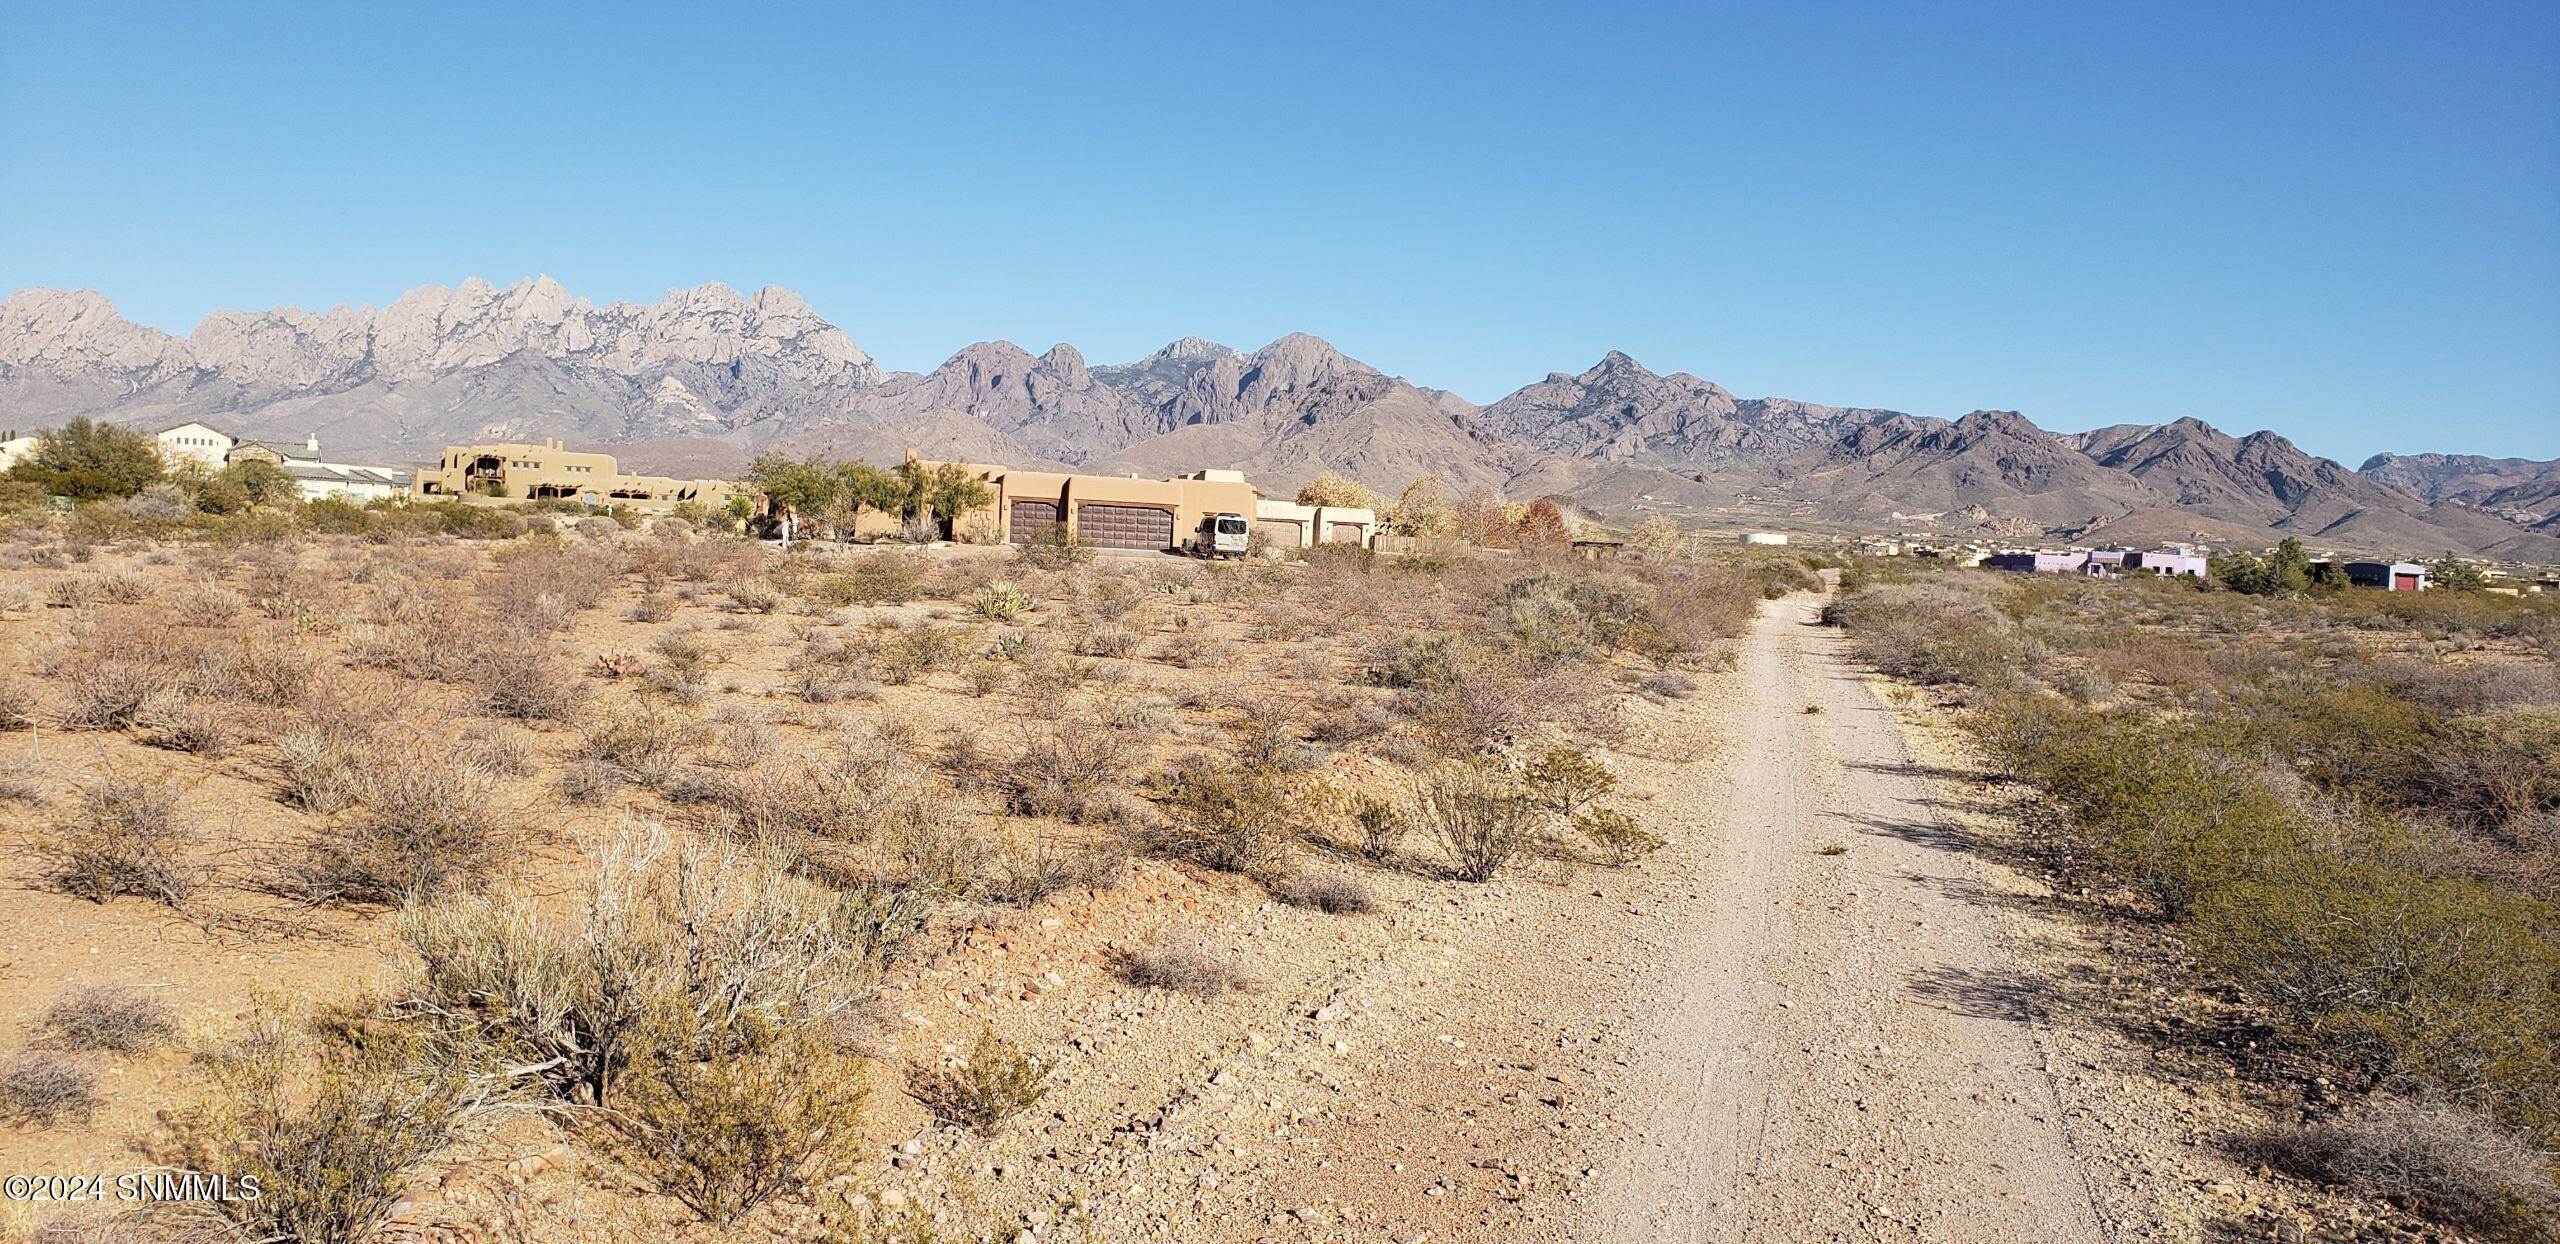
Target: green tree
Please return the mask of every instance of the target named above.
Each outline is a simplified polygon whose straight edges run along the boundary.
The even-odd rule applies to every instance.
[[[788,508],[806,519],[822,515],[834,506],[843,495],[844,481],[837,469],[820,456],[798,461],[778,453],[768,453],[755,458],[746,476],[747,480],[765,495],[776,513]]]
[[[836,466],[841,495],[855,507],[902,515],[913,511],[918,506],[912,486],[906,477],[863,462],[849,460]]]
[[[899,467],[899,474],[907,483],[909,490],[909,514],[919,509],[927,510],[942,518],[950,519],[990,504],[993,495],[990,486],[961,463],[950,462],[927,464],[912,460]]]
[[[152,438],[129,428],[78,417],[60,428],[43,434],[35,451],[11,469],[9,477],[37,484],[51,493],[82,499],[132,496],[163,477],[167,467]]]
[[[2299,539],[2286,537],[2273,552],[2263,557],[2245,553],[2232,554],[2213,563],[2214,576],[2232,590],[2253,595],[2301,595],[2311,586],[2311,561]]]
[[[2453,591],[2476,592],[2485,589],[2488,581],[2479,569],[2456,559],[2449,553],[2430,567],[2430,582],[2436,588]]]

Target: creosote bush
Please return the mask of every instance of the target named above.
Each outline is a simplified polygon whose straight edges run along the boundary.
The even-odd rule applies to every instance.
[[[910,1068],[907,1088],[910,1096],[942,1123],[966,1128],[981,1135],[990,1135],[1048,1095],[1048,1071],[1036,1060],[996,1034],[991,1025],[983,1025],[967,1056],[948,1066]]]
[[[1335,873],[1321,874],[1296,873],[1281,879],[1273,887],[1273,894],[1287,904],[1337,915],[1358,914],[1372,910],[1376,903],[1374,894],[1366,883],[1353,876]]]
[[[855,1168],[862,1148],[859,1128],[868,1091],[859,1061],[836,1049],[805,1025],[766,1034],[757,1031],[694,1056],[681,1055],[682,1042],[652,1042],[624,1079],[619,1109],[627,1123],[617,1131],[614,1148],[624,1161],[706,1222],[726,1227],[777,1197],[799,1195]]]
[[[1488,760],[1473,757],[1445,763],[1416,781],[1414,816],[1439,843],[1449,856],[1451,874],[1464,881],[1488,882],[1513,859],[1542,840],[1548,814],[1516,778]]]
[[[203,1202],[204,1210],[228,1220],[249,1238],[354,1243],[374,1239],[406,1192],[409,1179],[503,1089],[504,1076],[467,1060],[468,1051],[440,1047],[411,1026],[387,1024],[357,1016],[290,1012],[264,1004],[242,1031],[201,1052],[195,1063],[205,1089],[193,1103],[171,1114],[159,1157],[168,1164],[258,1183],[259,1197]]]
[[[430,896],[454,888],[474,888],[488,881],[521,844],[519,832],[495,801],[496,775],[476,764],[451,756],[423,755],[369,762],[361,768],[354,786],[355,813],[309,838],[292,867],[285,889],[309,901],[396,904],[411,896]]]
[[[1629,815],[1616,809],[1593,807],[1575,813],[1569,821],[1574,830],[1590,840],[1606,862],[1617,867],[1629,866],[1666,845],[1664,839],[1644,829]]]

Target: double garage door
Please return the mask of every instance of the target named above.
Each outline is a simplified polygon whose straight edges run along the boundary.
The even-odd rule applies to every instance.
[[[1307,527],[1303,520],[1257,520],[1255,525],[1265,532],[1270,546],[1279,549],[1300,549],[1307,546]]]
[[[1075,515],[1078,544],[1100,548],[1162,550],[1174,547],[1174,514],[1168,510],[1140,506],[1085,504],[1077,507]]]

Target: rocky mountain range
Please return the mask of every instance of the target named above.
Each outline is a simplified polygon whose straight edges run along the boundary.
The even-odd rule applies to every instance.
[[[1686,372],[1658,374],[1616,351],[1581,373],[1555,372],[1486,407],[1382,372],[1309,335],[1291,334],[1251,352],[1188,337],[1135,362],[1093,366],[1070,344],[1036,354],[1002,340],[969,346],[927,374],[886,372],[845,333],[778,286],[746,295],[717,284],[674,292],[655,305],[593,304],[540,277],[502,289],[481,280],[419,288],[384,308],[213,313],[184,338],[132,323],[91,291],[26,290],[0,301],[0,424],[28,429],[82,414],[155,427],[193,418],[257,439],[319,435],[335,454],[423,462],[449,443],[549,437],[612,449],[634,468],[692,474],[733,473],[758,451],[829,452],[892,461],[911,447],[930,456],[1158,475],[1210,466],[1241,468],[1274,491],[1335,469],[1391,491],[1423,473],[1516,497],[1554,495],[1613,519],[1658,512],[1721,523],[2049,538],[2261,544],[2288,533],[2322,548],[2428,556],[2451,550],[2560,560],[2560,463],[2438,455],[2378,456],[2358,471],[2306,454],[2272,431],[2232,437],[2193,417],[2060,435],[2009,411],[1976,411],[1953,421],[1880,409],[1739,396]]]

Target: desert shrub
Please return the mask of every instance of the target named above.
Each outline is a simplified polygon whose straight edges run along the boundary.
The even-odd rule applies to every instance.
[[[608,766],[617,778],[653,787],[662,786],[672,778],[691,734],[682,721],[668,715],[642,710],[622,713],[586,727],[577,757]]]
[[[700,1058],[836,1014],[861,963],[843,906],[771,855],[722,844],[672,846],[661,832],[629,835],[607,846],[579,910],[545,914],[530,894],[459,893],[403,910],[395,928],[418,961],[402,991],[409,1008],[537,1073],[556,1094],[576,1102],[610,1104],[621,1077],[636,1058]]]
[[[419,1168],[454,1139],[492,1091],[492,1077],[396,1027],[339,1024],[322,1017],[281,1015],[269,1008],[253,1018],[246,1031],[204,1052],[195,1062],[206,1088],[196,1102],[172,1114],[162,1157],[168,1164],[257,1183],[258,1198],[204,1201],[204,1211],[226,1218],[250,1238],[355,1244],[377,1238]]]
[[[53,1042],[72,1050],[133,1054],[146,1050],[174,1035],[177,1026],[175,1012],[165,1000],[139,988],[115,982],[105,982],[72,987],[43,1012],[39,1024]]]
[[[1222,871],[1253,873],[1272,867],[1291,840],[1306,832],[1309,813],[1281,773],[1270,766],[1233,758],[1217,762],[1195,761],[1168,775],[1170,823],[1159,831],[1157,847],[1165,853]]]
[[[2448,810],[2493,832],[2507,835],[2545,809],[2560,805],[2560,709],[2518,708],[2458,717],[2446,723],[2440,742],[2424,757],[2429,779]]]
[[[947,1066],[910,1068],[907,1092],[937,1120],[985,1135],[993,1135],[1009,1121],[1047,1096],[1049,1075],[1040,1062],[996,1035],[992,1027],[983,1025],[967,1057]]]
[[[842,573],[821,577],[809,586],[809,595],[830,605],[857,605],[903,604],[919,595],[932,570],[926,559],[905,551],[891,551],[854,558]]]
[[[1243,968],[1205,947],[1184,945],[1158,947],[1116,953],[1111,957],[1114,970],[1123,980],[1137,987],[1183,993],[1199,997],[1214,997],[1231,989],[1244,989],[1250,982]]]
[[[946,801],[919,802],[905,810],[906,814],[895,818],[886,837],[909,888],[934,896],[958,895],[974,887],[994,854],[990,844]]]
[[[1639,692],[1649,698],[1657,701],[1687,699],[1693,697],[1697,690],[1696,680],[1676,670],[1664,670],[1647,675],[1638,685]]]
[[[1365,793],[1354,796],[1350,808],[1350,816],[1358,837],[1355,848],[1364,858],[1377,862],[1392,858],[1411,831],[1412,823],[1405,813],[1394,803]]]
[[[1080,655],[1119,658],[1129,656],[1137,650],[1140,640],[1139,633],[1127,626],[1116,623],[1098,623],[1086,629],[1076,637],[1075,649]]]
[[[65,893],[99,902],[122,896],[140,897],[172,907],[182,907],[202,883],[203,868],[187,857],[199,836],[177,818],[180,789],[174,781],[111,774],[82,785],[71,806],[35,845],[50,884]]]
[[[969,663],[963,670],[964,677],[973,695],[983,697],[1000,690],[1010,681],[1012,674],[1006,663],[994,660],[982,659]]]
[[[1541,840],[1546,813],[1516,779],[1492,763],[1476,757],[1445,763],[1416,781],[1414,818],[1439,842],[1449,857],[1453,876],[1478,883],[1492,879],[1509,861]]]
[[[2205,963],[2277,1010],[2329,1054],[2402,1084],[2440,1087],[2544,1134],[2560,1134],[2560,1037],[2548,1020],[2560,1011],[2560,950],[2543,930],[2534,904],[2467,879],[2425,877],[2385,865],[2308,852],[2251,860],[2205,891],[2186,914],[2189,936]]]
[[[638,1061],[624,1079],[620,1110],[626,1122],[614,1147],[625,1163],[706,1222],[726,1226],[776,1197],[798,1194],[853,1169],[862,1148],[859,1128],[866,1096],[860,1065],[803,1028],[712,1050],[699,1058],[653,1054]]]
[[[171,689],[175,675],[166,669],[138,661],[111,659],[78,659],[56,671],[64,692],[62,721],[65,728],[76,730],[120,730],[132,725],[153,693]]]
[[[1375,897],[1367,884],[1356,877],[1338,873],[1318,874],[1296,873],[1282,879],[1273,887],[1274,895],[1285,903],[1337,915],[1366,913],[1375,907]]]
[[[679,606],[672,598],[658,592],[649,592],[640,597],[633,605],[627,616],[634,621],[646,623],[662,622],[674,616]]]
[[[484,768],[450,756],[421,754],[364,764],[355,783],[356,814],[308,839],[282,879],[285,890],[307,901],[392,904],[408,898],[481,885],[493,876],[519,845],[508,817],[493,802],[497,778]]]
[[[1026,535],[1018,535],[1014,548],[1014,558],[1023,565],[1042,570],[1066,570],[1088,565],[1096,555],[1092,549],[1078,544],[1070,539],[1063,524],[1057,524]]]
[[[1943,582],[1881,584],[1835,599],[1824,608],[1824,621],[1846,627],[1861,654],[1886,672],[1924,684],[2001,685],[2037,666],[2038,644],[1981,593]]]
[[[1111,843],[1098,843],[1062,850],[1041,841],[1028,851],[1015,851],[1000,858],[981,889],[987,900],[1026,908],[1055,893],[1074,888],[1108,889],[1119,882],[1127,866],[1127,853]]]
[[[757,614],[770,614],[779,609],[783,602],[783,595],[769,583],[752,580],[730,583],[723,589],[734,608],[741,612]]]
[[[34,723],[35,702],[27,687],[16,678],[0,673],[0,730],[16,730],[30,728]]]
[[[1549,810],[1568,820],[1616,787],[1618,776],[1603,762],[1580,749],[1558,745],[1547,749],[1521,772],[1521,779],[1528,792]]]
[[[151,693],[135,714],[133,724],[149,733],[154,744],[217,759],[229,752],[235,741],[235,729],[227,712],[205,698],[171,690]]]
[[[45,1128],[69,1118],[87,1120],[104,1101],[98,1090],[98,1072],[78,1060],[56,1053],[28,1050],[0,1062],[0,1119]]]
[[[237,592],[218,584],[196,584],[181,592],[174,603],[175,612],[182,621],[192,626],[215,627],[230,624],[247,606],[247,600]]]
[[[909,887],[862,883],[847,888],[838,898],[838,923],[850,945],[864,961],[886,967],[905,960],[929,929],[940,899]]]
[[[981,617],[997,621],[1010,621],[1031,609],[1031,602],[1018,587],[1008,581],[999,580],[989,585],[970,598],[968,603],[971,611]]]
[[[586,697],[586,688],[572,672],[536,640],[524,639],[512,644],[501,644],[486,651],[473,677],[478,683],[478,701],[480,709],[498,717],[529,721],[566,721],[573,718]]]
[[[2560,1217],[2560,1188],[2554,1185],[2549,1157],[2528,1139],[2469,1109],[2447,1102],[2381,1098],[2351,1115],[2276,1130],[2261,1138],[2255,1148],[2271,1162],[2294,1173],[2408,1207],[2462,1227],[2517,1239],[2541,1239]]]
[[[277,739],[286,801],[322,816],[332,815],[354,802],[373,741],[368,732],[330,724],[310,724],[291,729]]]
[[[1095,822],[1110,818],[1112,794],[1117,791],[1130,763],[1130,746],[1121,734],[1089,723],[1065,722],[1029,735],[1011,765],[1001,774],[1008,809],[1022,815],[1054,817],[1079,822]]]
[[[1570,822],[1574,830],[1590,840],[1606,862],[1619,867],[1628,866],[1666,845],[1664,839],[1642,828],[1631,816],[1618,810],[1601,807],[1588,807],[1572,815]]]

